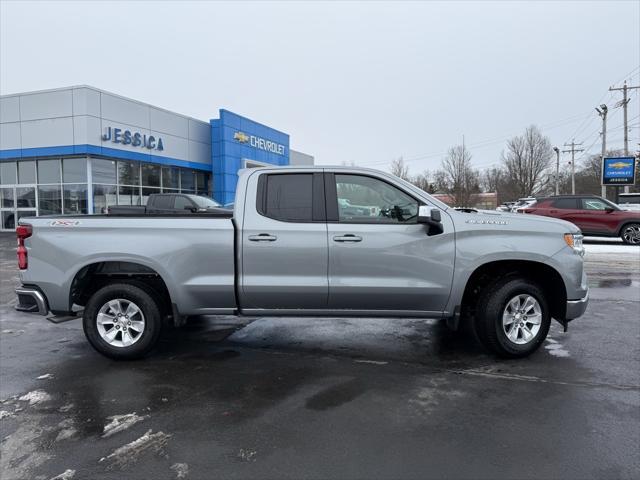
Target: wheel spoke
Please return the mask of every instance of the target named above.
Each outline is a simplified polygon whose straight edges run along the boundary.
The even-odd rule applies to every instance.
[[[526,327],[522,327],[522,335],[523,339],[527,342],[531,340],[532,339],[534,335],[533,334],[529,328],[525,326]]]
[[[140,313],[140,309],[133,303],[129,303],[126,310],[125,315],[129,316],[130,318]]]
[[[507,335],[509,339],[515,342],[518,338],[518,334],[519,326],[515,325],[509,330],[509,331]]]
[[[105,324],[107,325],[114,324],[115,320],[115,317],[105,313],[98,313],[97,319],[97,323],[104,326]]]
[[[106,338],[110,343],[114,341],[119,330],[118,330],[114,327],[115,328],[111,328],[108,332],[107,330],[104,335]]]
[[[122,342],[123,346],[129,346],[133,343],[132,338],[127,331],[127,329],[123,329],[122,332]]]
[[[527,316],[527,320],[524,322],[526,323],[534,325],[541,325],[542,315],[538,313],[534,313],[532,314]]]
[[[530,312],[529,311],[533,308],[534,308],[536,301],[531,296],[527,296],[526,298],[522,309],[524,313]]]
[[[513,324],[515,320],[514,316],[512,315],[505,315],[503,318],[503,325],[506,327]]]
[[[121,304],[119,300],[112,300],[108,302],[108,305],[113,313],[116,315],[124,313],[122,311]]]
[[[511,312],[513,313],[517,312],[520,308],[520,299],[519,297],[515,297],[509,302],[508,306]]]
[[[134,331],[140,333],[144,330],[144,322],[142,321],[131,321],[131,325],[129,325],[129,328]]]

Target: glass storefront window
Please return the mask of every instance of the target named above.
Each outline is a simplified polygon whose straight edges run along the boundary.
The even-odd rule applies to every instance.
[[[17,208],[36,208],[36,202],[35,187],[17,187],[16,192]]]
[[[18,171],[18,184],[36,184],[36,176],[35,161],[31,160],[32,161],[21,161],[17,163]]]
[[[160,173],[161,169],[159,165],[147,164],[142,164],[142,185],[145,186],[156,187],[160,187]]]
[[[11,230],[15,229],[15,216],[13,210],[2,210],[0,213],[1,227],[4,229]]]
[[[120,185],[118,195],[118,204],[127,205],[140,205],[140,191],[139,187],[121,186]]]
[[[38,183],[43,184],[60,183],[61,179],[60,172],[60,159],[54,159],[52,160],[38,160],[37,164],[38,174]]]
[[[117,161],[118,177],[118,183],[122,185],[140,185],[140,164],[136,162],[124,161]]]
[[[63,186],[64,209],[63,214],[87,214],[87,184],[67,184]]]
[[[94,213],[103,213],[103,209],[109,206],[115,205],[117,204],[116,187],[115,185],[105,185],[93,184],[93,195]]]
[[[5,208],[13,208],[15,203],[14,194],[13,188],[0,188],[0,207]]]
[[[92,165],[92,182],[100,184],[116,184],[116,161],[112,160],[96,159],[91,159]]]
[[[162,167],[162,186],[164,191],[167,191],[167,189],[179,189],[180,186],[179,181],[179,169],[176,167]]]
[[[142,190],[142,194],[141,203],[142,205],[146,205],[149,197],[149,195],[153,194],[160,193],[160,189],[158,188],[153,188],[143,187]]]
[[[16,166],[16,162],[0,162],[0,183],[2,184],[9,185],[17,183]]]
[[[38,186],[38,199],[39,215],[50,215],[62,213],[62,206],[61,185],[52,185],[50,186]]]
[[[63,183],[87,182],[87,158],[68,158],[63,160]]]
[[[24,217],[35,217],[36,215],[36,210],[26,210],[22,211],[17,211],[17,219],[19,220]]]
[[[181,190],[184,192],[191,192],[195,191],[195,183],[194,172],[190,170],[181,169]]]

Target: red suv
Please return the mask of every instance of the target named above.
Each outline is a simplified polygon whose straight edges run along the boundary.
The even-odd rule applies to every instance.
[[[613,203],[600,197],[587,195],[583,196],[577,195],[569,196],[556,196],[538,199],[536,203],[521,210],[525,213],[547,216],[561,219],[573,223],[581,229],[584,235],[612,237],[620,236],[624,243],[634,245],[640,245],[640,212],[628,211],[623,210]]]

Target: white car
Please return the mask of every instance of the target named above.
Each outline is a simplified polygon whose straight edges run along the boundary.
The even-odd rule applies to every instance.
[[[640,193],[623,193],[619,194],[618,205],[621,209],[631,211],[640,211]]]
[[[522,213],[522,209],[526,208],[532,205],[537,201],[536,198],[532,197],[524,197],[526,198],[521,198],[517,200],[513,206],[512,204],[511,211],[513,213]]]

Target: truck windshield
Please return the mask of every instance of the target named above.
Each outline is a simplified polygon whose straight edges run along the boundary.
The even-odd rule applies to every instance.
[[[200,196],[194,195],[189,195],[189,198],[200,208],[216,208],[221,206],[220,204],[211,199],[207,197]]]

